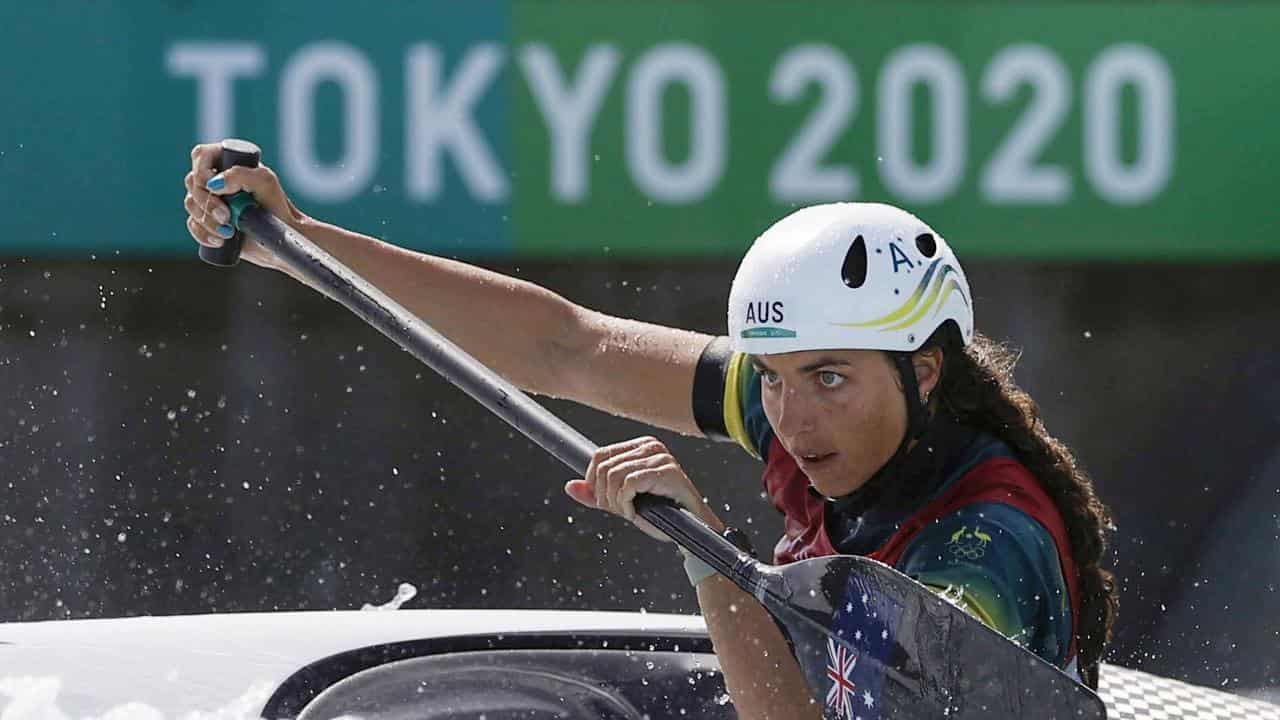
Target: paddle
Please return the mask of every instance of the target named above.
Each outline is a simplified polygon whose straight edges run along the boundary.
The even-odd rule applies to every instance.
[[[779,567],[763,564],[746,555],[669,499],[643,494],[634,501],[637,512],[679,544],[758,599],[788,636],[810,688],[831,717],[947,717],[951,718],[1044,717],[1105,718],[1105,707],[1097,696],[1037,656],[1021,648],[910,579],[875,561],[849,555],[807,560]],[[229,199],[232,226],[248,234],[299,275],[307,279],[518,430],[580,474],[584,474],[597,446],[341,263],[240,193]],[[221,170],[232,164],[256,166],[261,152],[250,142],[224,140]],[[200,252],[203,259],[217,265],[235,265],[240,247],[239,237],[218,253]]]

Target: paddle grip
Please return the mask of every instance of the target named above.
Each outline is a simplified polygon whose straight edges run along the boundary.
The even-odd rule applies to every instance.
[[[237,139],[226,139],[221,142],[221,152],[215,163],[214,168],[218,173],[234,166],[258,167],[260,163],[261,151],[259,147],[248,141]],[[221,267],[230,267],[238,264],[244,240],[243,232],[239,229],[236,215],[240,214],[235,212],[229,224],[236,230],[230,239],[224,239],[223,245],[219,247],[199,246],[199,258],[209,264]],[[242,195],[248,196],[248,193],[239,193],[225,200],[229,203]]]

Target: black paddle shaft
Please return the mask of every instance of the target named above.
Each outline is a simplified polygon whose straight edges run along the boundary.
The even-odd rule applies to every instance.
[[[324,288],[332,297],[579,474],[584,474],[598,446],[484,365],[360,276],[260,207],[243,207],[238,224],[285,265],[316,287]],[[684,548],[752,594],[760,594],[759,563],[746,555],[698,519],[667,498],[642,493],[635,501],[636,512]],[[247,205],[247,198],[232,198],[232,205]]]

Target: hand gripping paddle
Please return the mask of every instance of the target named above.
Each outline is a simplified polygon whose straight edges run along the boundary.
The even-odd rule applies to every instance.
[[[262,151],[255,144],[242,140],[228,139],[221,142],[221,153],[215,165],[215,170],[221,172],[232,166],[258,167]],[[231,238],[224,240],[224,244],[219,247],[200,246],[199,257],[204,261],[215,266],[230,267],[238,263],[244,239],[243,234],[238,228],[234,214],[229,224],[236,229]],[[242,202],[241,209],[246,205]],[[237,210],[233,207],[233,213]]]
[[[880,563],[858,556],[831,556],[772,567],[748,557],[692,515],[665,498],[641,494],[634,503],[639,514],[678,543],[759,600],[788,637],[816,701],[824,704],[827,717],[844,719],[885,717],[912,718],[1106,718],[1106,708],[1098,696],[1037,656],[1015,644],[909,578]],[[583,475],[597,446],[299,233],[254,204],[248,193],[231,196],[232,225],[266,248],[298,274],[329,291],[332,297],[574,470]],[[223,166],[257,163],[257,148],[248,142],[223,141]],[[235,264],[241,244],[229,242],[217,258],[223,266]]]

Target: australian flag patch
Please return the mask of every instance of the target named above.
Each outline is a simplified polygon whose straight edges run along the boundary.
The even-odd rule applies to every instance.
[[[843,603],[835,611],[830,629],[835,638],[827,641],[826,693],[824,715],[829,720],[877,720],[883,716],[881,699],[886,670],[892,657],[898,622],[902,614],[902,606],[876,589],[874,580],[855,573],[849,576]]]

